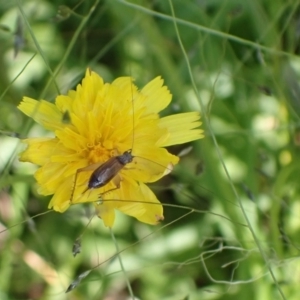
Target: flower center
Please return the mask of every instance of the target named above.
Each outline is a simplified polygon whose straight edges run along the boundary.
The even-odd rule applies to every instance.
[[[92,164],[100,162],[104,162],[108,160],[111,156],[111,150],[108,149],[102,146],[102,144],[98,144],[91,147],[88,148],[90,148],[89,151],[88,158],[91,163]]]

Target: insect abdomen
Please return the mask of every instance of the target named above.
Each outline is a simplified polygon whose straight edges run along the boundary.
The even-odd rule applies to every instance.
[[[102,187],[109,183],[124,167],[128,163],[132,162],[133,158],[131,154],[131,150],[127,151],[126,151],[121,155],[110,158],[110,159],[95,170],[92,174],[89,180],[88,187],[88,189],[93,189]]]

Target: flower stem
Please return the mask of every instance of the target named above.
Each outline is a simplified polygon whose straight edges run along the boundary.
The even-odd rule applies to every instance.
[[[111,236],[116,248],[117,254],[116,254],[118,258],[122,271],[125,277],[126,282],[129,293],[132,299],[133,300],[135,300],[135,296],[134,296],[130,282],[127,276],[126,271],[123,264],[121,256],[119,252],[120,252],[118,244],[114,234],[111,228],[110,229]]]

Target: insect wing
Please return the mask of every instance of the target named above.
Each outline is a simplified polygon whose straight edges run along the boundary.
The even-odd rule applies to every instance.
[[[90,178],[89,183],[88,185],[89,189],[102,187],[109,183],[119,172],[124,166],[124,165],[120,163],[117,157],[113,157],[103,164],[93,172]]]

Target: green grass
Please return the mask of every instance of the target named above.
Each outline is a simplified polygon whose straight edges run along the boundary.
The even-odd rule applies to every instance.
[[[189,146],[193,147],[171,174],[151,186],[165,207],[165,222],[152,227],[120,214],[113,229],[113,236],[97,217],[88,224],[94,210],[86,205],[76,205],[63,214],[51,212],[32,218],[46,211],[50,197],[39,196],[33,174],[36,168],[30,164],[18,162],[18,154],[22,149],[20,139],[1,134],[0,139],[0,243],[0,298],[5,300],[20,299],[108,299],[125,299],[129,292],[127,281],[136,297],[143,300],[220,299],[299,299],[299,271],[300,195],[298,179],[300,168],[300,132],[299,128],[300,88],[298,81],[300,74],[299,1],[267,0],[229,1],[191,1],[181,0],[167,1],[64,1],[0,1],[0,132],[18,132],[22,136],[42,136],[48,133],[32,122],[16,108],[23,96],[53,101],[59,93],[65,93],[81,81],[87,66],[109,81],[119,76],[132,75],[140,87],[156,76],[161,75],[173,95],[172,105],[163,113],[168,114],[187,111],[200,110],[206,137],[189,145],[171,147],[170,151],[176,155]],[[88,270],[92,270],[70,293],[64,293],[69,285],[81,274]],[[74,258],[71,247],[78,236],[82,236],[82,252]],[[60,22],[54,20],[61,4],[65,5]],[[120,267],[120,256],[124,267]]]

